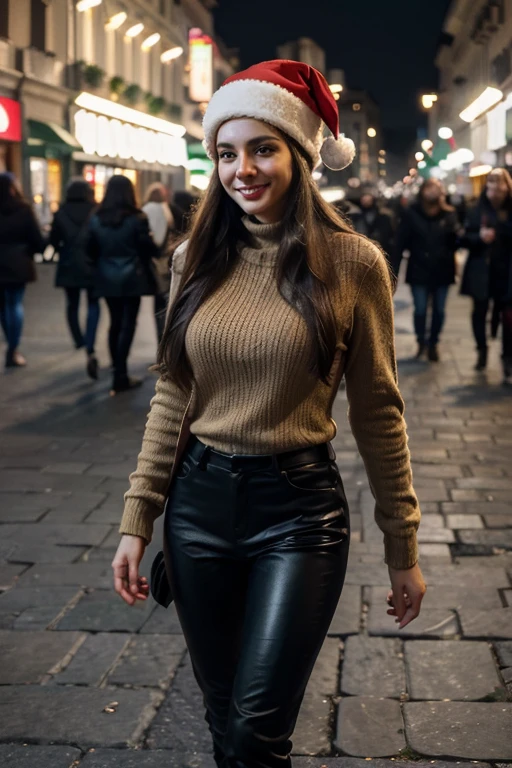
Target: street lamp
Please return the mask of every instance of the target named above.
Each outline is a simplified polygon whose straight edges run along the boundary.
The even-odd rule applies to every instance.
[[[422,105],[425,109],[429,109],[432,108],[433,104],[438,101],[438,96],[435,94],[426,94],[422,96]]]
[[[339,83],[334,83],[336,84],[330,84],[329,87],[332,93],[334,94],[338,94],[342,92],[343,90],[343,85]]]
[[[134,38],[140,34],[142,32],[144,28],[144,24],[142,23],[137,23],[131,27],[126,31],[125,35],[130,38]]]
[[[160,58],[162,63],[166,63],[181,56],[183,53],[183,48],[179,46],[176,46],[167,50],[162,53]]]
[[[158,43],[161,37],[159,33],[154,33],[148,37],[143,41],[141,46],[142,50],[147,51],[157,43]]]
[[[127,17],[127,13],[123,11],[118,13],[111,17],[105,25],[106,30],[116,30],[126,21]]]
[[[433,143],[430,139],[426,139],[421,142],[421,146],[422,148],[425,152],[429,152],[432,148],[433,147]]]
[[[459,117],[466,122],[470,123],[497,103],[503,98],[503,94],[501,90],[493,87],[487,87],[471,104],[460,113]]]
[[[420,161],[424,160],[424,153],[419,151],[415,153],[415,157],[416,161]]]
[[[448,140],[452,138],[453,136],[453,132],[451,128],[447,127],[441,127],[438,132],[438,136],[442,139],[444,140]]]
[[[76,5],[76,10],[79,12],[83,12],[101,4],[102,0],[79,0]]]
[[[369,129],[368,127],[367,133],[368,137],[373,138],[375,138],[377,134],[375,128],[371,127]]]
[[[423,160],[422,160],[418,162],[418,168],[421,170],[425,169],[427,165],[427,163]]]

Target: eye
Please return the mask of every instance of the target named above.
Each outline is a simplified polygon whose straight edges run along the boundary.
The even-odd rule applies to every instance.
[[[266,155],[271,153],[275,151],[274,147],[266,145],[261,145],[256,151],[256,153],[259,154]]]
[[[219,153],[219,159],[223,160],[227,160],[231,159],[235,156],[233,152],[226,150],[224,150]]]

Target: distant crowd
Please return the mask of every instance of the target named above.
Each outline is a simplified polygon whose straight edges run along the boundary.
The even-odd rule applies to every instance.
[[[48,237],[43,235],[12,174],[2,173],[0,177],[0,320],[7,344],[5,363],[7,368],[24,368],[26,361],[19,351],[23,325],[23,302],[26,285],[36,279],[35,255],[51,245],[58,256],[55,284],[66,292],[66,320],[75,347],[86,350],[86,372],[93,380],[99,377],[99,367],[95,349],[101,298],[105,300],[110,316],[108,340],[112,369],[112,395],[137,387],[141,381],[129,376],[127,364],[142,296],[153,295],[157,341],[162,339],[170,284],[169,264],[176,241],[185,235],[197,198],[183,192],[171,202],[164,184],[154,183],[146,192],[144,205],[139,209],[132,181],[122,175],[111,177],[100,205],[95,204],[92,187],[81,177],[70,181],[64,202],[55,215]],[[469,250],[460,285],[461,293],[472,298],[471,324],[476,346],[475,370],[483,371],[487,364],[489,336],[497,338],[501,324],[503,383],[512,387],[512,179],[506,170],[498,167],[489,174],[484,191],[474,205],[468,207],[463,199],[449,200],[440,181],[430,178],[423,183],[416,199],[409,205],[381,200],[373,189],[364,187],[357,202],[341,201],[334,205],[352,224],[355,230],[381,245],[395,280],[405,253],[408,257],[405,281],[410,285],[414,309],[414,327],[418,345],[415,358],[440,361],[439,340],[444,323],[447,295],[456,275],[455,253],[460,247]],[[87,301],[87,317],[84,329],[79,322],[80,296],[85,293]]]

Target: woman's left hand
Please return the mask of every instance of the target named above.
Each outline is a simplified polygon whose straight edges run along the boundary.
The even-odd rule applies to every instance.
[[[399,629],[403,628],[417,617],[420,613],[421,603],[426,591],[426,585],[419,565],[416,563],[413,567],[403,570],[399,570],[389,567],[389,571],[392,589],[387,596],[387,602],[390,607],[387,614],[396,617],[396,623],[399,623]]]

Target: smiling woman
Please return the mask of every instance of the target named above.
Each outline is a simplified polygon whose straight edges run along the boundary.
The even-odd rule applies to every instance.
[[[124,534],[113,562],[116,590],[130,605],[146,596],[147,587],[141,585],[138,569],[156,517],[164,511],[164,554],[168,581],[205,702],[217,766],[290,768],[291,737],[311,671],[328,630],[344,583],[350,535],[349,510],[331,442],[337,432],[331,413],[341,376],[345,375],[351,425],[376,497],[376,519],[382,530],[393,592],[388,611],[404,626],[418,615],[425,587],[417,561],[418,504],[412,485],[402,400],[397,385],[394,352],[392,290],[384,255],[368,240],[354,233],[321,196],[311,174],[320,157],[333,168],[342,168],[353,155],[353,143],[339,135],[337,105],[323,76],[306,64],[282,60],[266,62],[230,78],[209,102],[203,123],[207,150],[215,165],[209,185],[186,240],[174,251],[169,311],[159,353],[160,373],[136,471],[132,474],[120,530]],[[324,123],[333,135],[323,141]]]

